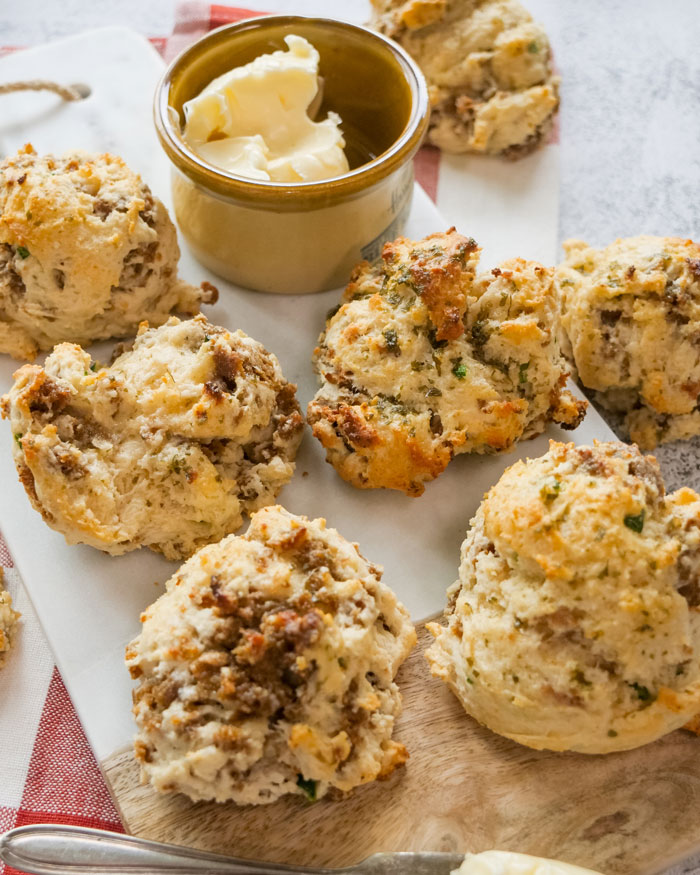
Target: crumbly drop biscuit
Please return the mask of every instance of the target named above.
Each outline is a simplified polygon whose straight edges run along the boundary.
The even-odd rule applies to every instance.
[[[517,0],[372,0],[374,12],[371,24],[378,30],[399,42],[419,64],[427,79],[432,110],[427,140],[445,151],[498,154],[514,158],[530,153],[549,133],[559,102],[558,79],[552,75],[551,54],[547,35]]]
[[[337,312],[330,314],[314,358],[322,386],[308,407],[308,418],[314,434],[326,448],[328,460],[344,479],[361,488],[387,487],[420,496],[426,482],[438,476],[456,453],[491,453],[509,450],[518,440],[540,434],[551,419],[573,429],[578,425],[586,407],[562,388],[567,374],[557,339],[558,308],[552,285],[552,271],[536,263],[516,258],[485,274],[475,276],[479,251],[474,241],[449,230],[417,242],[401,238],[385,246],[381,261],[372,265],[363,262],[356,269]]]
[[[39,350],[50,350],[57,342],[68,341],[86,345],[97,340],[134,334],[143,318],[158,326],[174,312],[195,314],[202,303],[215,301],[216,289],[206,282],[199,290],[177,278],[178,247],[176,232],[163,204],[153,197],[148,187],[118,157],[74,152],[60,157],[38,156],[29,144],[0,164],[0,351],[21,359],[33,359]]]
[[[334,789],[343,792],[387,775],[409,757],[403,745],[391,739],[394,725],[402,704],[394,676],[417,639],[407,612],[381,580],[381,570],[364,559],[356,548],[322,520],[292,515],[280,507],[269,507],[255,514],[246,535],[229,537],[196,553],[166,584],[166,593],[142,614],[143,632],[127,647],[127,666],[138,685],[134,692],[134,713],[138,727],[135,748],[143,779],[162,792],[182,792],[194,800],[234,801],[239,804],[266,804],[285,794],[300,794],[314,801]]]
[[[4,665],[6,659],[13,642],[16,624],[21,615],[13,609],[11,596],[3,587],[4,570],[0,566],[0,668]]]
[[[469,713],[492,730],[532,748],[602,753],[635,748],[679,728],[700,709],[700,496],[686,487],[666,496],[657,462],[634,447],[612,441],[589,447],[552,442],[545,456],[512,465],[485,497],[462,546],[460,577],[450,590],[445,626],[430,625],[436,639],[426,654],[434,675],[448,683]]]
[[[574,240],[565,243],[566,259],[556,270],[556,283],[562,298],[563,326],[569,341],[569,351],[583,385],[595,393],[595,398],[606,408],[624,413],[628,436],[645,450],[653,449],[657,444],[700,434],[700,246],[688,239],[642,236],[618,240],[602,250]]]
[[[172,559],[188,558],[198,548],[238,529],[243,515],[271,503],[291,477],[303,427],[294,387],[284,379],[277,358],[241,331],[229,332],[199,316],[181,323],[175,316],[157,330],[143,324],[133,345],[108,367],[99,365],[78,345],[61,343],[47,359],[44,368],[27,364],[15,373],[14,387],[2,400],[2,414],[11,420],[15,464],[32,503],[51,527],[63,533],[69,543],[86,543],[115,555],[146,545]]]

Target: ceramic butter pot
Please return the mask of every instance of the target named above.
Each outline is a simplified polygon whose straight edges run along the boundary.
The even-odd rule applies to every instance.
[[[166,71],[156,91],[154,112],[158,137],[172,164],[172,190],[176,221],[195,256],[209,269],[241,286],[265,292],[314,293],[345,284],[355,263],[378,257],[383,243],[401,234],[413,195],[413,156],[421,144],[428,122],[428,98],[424,78],[413,61],[393,42],[366,29],[339,21],[295,16],[266,16],[235,23],[212,31],[178,56]],[[202,91],[213,79],[266,53],[285,48],[284,37],[293,34],[306,38],[319,52],[324,95],[318,118],[333,110],[340,115],[350,169],[346,174],[314,182],[280,183],[243,178],[216,167],[195,154],[183,138],[183,105]]]

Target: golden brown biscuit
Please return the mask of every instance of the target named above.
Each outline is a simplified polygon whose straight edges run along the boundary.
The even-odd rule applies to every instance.
[[[428,81],[432,112],[427,140],[445,151],[500,154],[513,158],[522,156],[536,148],[550,130],[558,104],[558,79],[552,75],[550,45],[546,34],[517,0],[371,0],[374,10],[372,26],[399,42],[420,65]]]
[[[184,323],[173,317],[162,327],[150,330],[144,322],[132,348],[121,354],[110,367],[101,367],[78,345],[61,343],[47,359],[44,368],[27,364],[16,373],[14,387],[1,401],[3,415],[11,420],[15,464],[32,503],[51,527],[63,533],[69,543],[86,543],[115,555],[146,545],[172,559],[186,558],[198,548],[238,529],[243,515],[271,503],[291,477],[303,427],[294,387],[285,380],[276,357],[241,331],[229,332],[198,316]]]
[[[379,263],[361,263],[356,269],[337,312],[331,312],[315,353],[315,365],[323,384],[308,407],[308,421],[327,452],[328,460],[343,478],[360,488],[386,487],[420,496],[425,482],[438,477],[455,454],[508,451],[518,440],[541,433],[552,420],[574,429],[586,409],[563,388],[567,372],[557,341],[558,304],[552,288],[552,271],[536,263],[516,258],[485,274],[475,276],[478,257],[477,243],[450,230],[416,242],[401,238],[385,247]]]
[[[148,187],[118,157],[75,152],[59,157],[37,155],[29,144],[0,164],[0,351],[21,359],[33,359],[39,350],[50,350],[57,342],[68,341],[87,345],[96,340],[133,334],[144,318],[158,326],[174,312],[196,314],[201,303],[215,300],[216,290],[206,282],[199,290],[177,278],[178,247],[175,229],[162,203],[153,197]]]
[[[621,442],[602,443],[588,447],[552,442],[545,456],[512,465],[484,498],[463,544],[459,579],[450,590],[445,626],[429,626],[436,639],[426,654],[433,673],[451,687],[469,713],[492,730],[533,748],[602,753],[638,747],[684,725],[700,708],[700,497],[687,487],[667,496],[656,460]]]
[[[299,794],[315,801],[333,788],[344,792],[388,774],[408,757],[405,747],[391,738],[402,698],[393,678],[416,641],[415,632],[405,609],[380,579],[381,570],[364,559],[357,548],[324,522],[293,515],[278,506],[256,512],[245,536],[231,536],[198,552],[166,583],[166,593],[144,612],[142,633],[127,647],[127,664],[138,685],[134,693],[134,713],[138,727],[135,747],[144,779],[161,792],[183,792],[193,799],[232,800],[240,804],[266,804],[285,794]]]
[[[652,449],[659,443],[700,435],[700,246],[688,239],[641,236],[619,240],[600,250],[578,241],[565,242],[566,260],[556,270],[556,283],[562,299],[562,323],[569,340],[569,352],[583,385],[594,392],[594,397],[606,408],[625,413],[625,422],[630,438],[644,449]]]

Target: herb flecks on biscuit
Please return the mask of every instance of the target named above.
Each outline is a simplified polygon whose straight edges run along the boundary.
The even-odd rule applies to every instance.
[[[567,371],[558,343],[558,303],[552,286],[552,271],[536,263],[514,258],[489,272],[476,276],[479,250],[474,241],[451,230],[416,241],[401,238],[385,246],[381,261],[357,266],[339,308],[330,315],[315,354],[315,366],[323,384],[308,407],[308,421],[327,452],[327,458],[344,479],[361,488],[387,487],[420,496],[426,482],[438,476],[456,453],[496,453],[509,450],[519,440],[541,433],[550,420],[574,429],[580,421],[586,408],[563,388]]]
[[[88,345],[96,340],[133,335],[142,319],[159,326],[173,313],[195,314],[201,305],[215,301],[216,289],[206,282],[198,289],[177,278],[178,247],[176,232],[164,206],[121,158],[108,154],[72,152],[62,156],[39,155],[28,145],[0,164],[0,352],[27,360],[63,341]]]
[[[600,250],[575,239],[564,244],[566,259],[557,269],[555,279],[563,303],[562,323],[569,340],[568,350],[581,382],[605,408],[623,413],[629,437],[647,451],[662,443],[700,434],[700,246],[689,239],[641,236],[619,240]]]
[[[533,748],[603,753],[638,747],[682,726],[700,710],[700,496],[686,487],[667,496],[656,460],[625,444],[614,442],[585,446],[552,442],[546,455],[511,466],[485,497],[462,544],[459,578],[449,591],[444,625],[430,625],[436,640],[426,653],[433,672],[450,686],[473,717],[496,732]]]

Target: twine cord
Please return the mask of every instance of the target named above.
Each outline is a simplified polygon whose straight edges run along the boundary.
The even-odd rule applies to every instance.
[[[0,84],[0,95],[3,94],[27,90],[36,91],[50,91],[56,94],[66,101],[75,101],[83,99],[87,95],[84,87],[74,85],[68,86],[64,86],[48,80],[28,80],[17,82]]]

